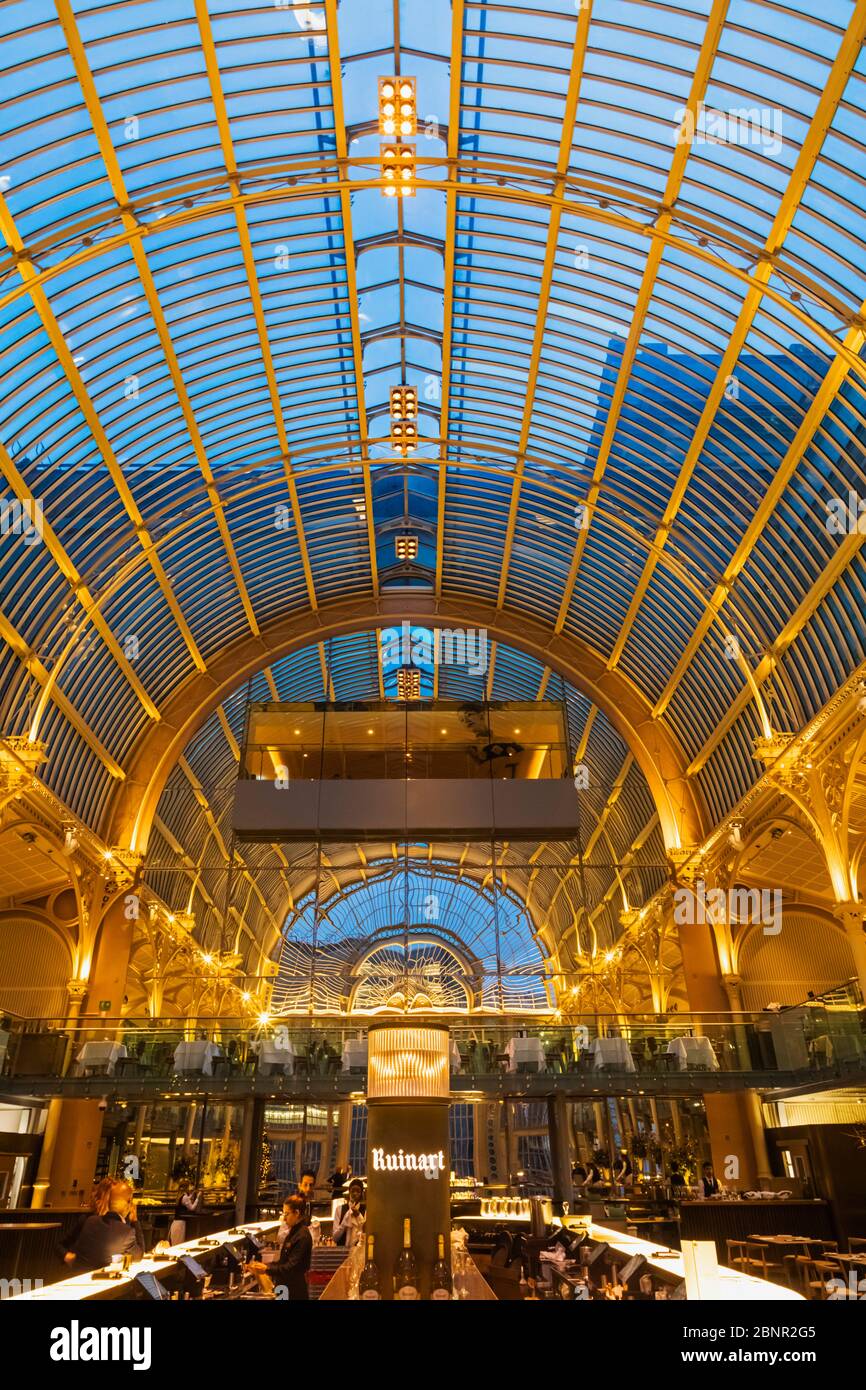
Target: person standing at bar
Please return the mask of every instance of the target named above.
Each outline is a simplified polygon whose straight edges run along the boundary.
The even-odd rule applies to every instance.
[[[349,1183],[346,1201],[336,1211],[333,1226],[333,1240],[335,1245],[352,1247],[361,1236],[365,1221],[366,1211],[363,1182],[356,1178]]]
[[[306,1219],[304,1198],[297,1196],[287,1198],[284,1207],[284,1221],[288,1232],[282,1246],[278,1260],[275,1264],[267,1265],[261,1261],[252,1261],[246,1266],[249,1271],[257,1275],[267,1275],[273,1283],[275,1294],[281,1298],[283,1288],[289,1301],[307,1301],[309,1297],[306,1276],[311,1264],[313,1244],[310,1229]]]
[[[169,1228],[168,1237],[169,1245],[177,1245],[186,1241],[187,1221],[188,1217],[196,1215],[201,1211],[204,1204],[204,1193],[200,1190],[193,1190],[191,1182],[185,1181],[181,1184],[173,1220]]]
[[[303,1216],[305,1223],[309,1226],[312,1219],[312,1196],[316,1179],[316,1173],[310,1169],[302,1170],[301,1176],[293,1196],[301,1200],[304,1209]]]
[[[104,1268],[116,1257],[129,1255],[133,1260],[140,1259],[144,1252],[144,1242],[137,1219],[131,1182],[114,1178],[101,1192],[96,1204],[96,1210],[84,1223],[69,1251],[74,1257],[77,1268],[92,1270]]]
[[[700,1195],[704,1198],[716,1196],[724,1192],[724,1189],[715,1175],[712,1162],[708,1160],[703,1163],[701,1177],[699,1181]]]
[[[100,1180],[93,1188],[87,1209],[83,1211],[73,1227],[59,1242],[63,1255],[64,1262],[68,1265],[74,1264],[77,1259],[75,1248],[77,1242],[86,1223],[92,1215],[98,1212],[104,1196],[109,1193],[113,1182],[113,1178],[107,1177]]]

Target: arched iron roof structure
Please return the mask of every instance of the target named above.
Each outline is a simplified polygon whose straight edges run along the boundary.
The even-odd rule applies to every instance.
[[[526,5],[454,0],[329,0],[313,6],[167,0],[141,4],[32,0],[0,9],[3,63],[0,307],[4,344],[2,449],[6,504],[43,509],[42,538],[2,536],[2,731],[46,740],[45,778],[77,816],[106,832],[130,769],[169,747],[163,712],[190,692],[187,726],[199,725],[222,697],[211,672],[261,641],[260,670],[270,661],[269,632],[289,620],[302,632],[371,628],[406,601],[454,613],[481,604],[502,632],[533,631],[532,653],[566,644],[656,727],[662,778],[689,776],[698,822],[715,822],[755,779],[754,736],[800,727],[865,655],[863,537],[856,524],[829,528],[827,506],[864,488],[864,0],[782,5],[764,0],[548,0]],[[395,70],[417,78],[420,122],[416,197],[384,199],[376,124],[376,77]],[[419,386],[422,442],[408,467],[389,446],[387,387],[402,380]],[[394,565],[393,531],[399,522],[420,537],[412,572]]]
[[[325,846],[319,860],[313,845],[233,844],[231,810],[248,701],[323,700],[327,691],[336,700],[377,699],[383,670],[378,636],[361,632],[326,644],[326,682],[316,646],[269,667],[220,706],[190,742],[160,797],[145,865],[145,880],[174,913],[193,913],[196,938],[205,949],[242,956],[250,973],[259,974],[264,960],[279,958],[282,940],[304,953],[316,895],[321,911],[320,948],[327,954],[330,919],[338,923],[332,967],[352,960],[352,942],[361,936],[359,921],[383,930],[403,921],[412,904],[419,922],[456,929],[464,949],[480,960],[489,957],[493,915],[520,923],[521,941],[508,966],[545,981],[586,966],[594,955],[615,945],[621,934],[621,915],[646,903],[666,878],[665,846],[650,789],[627,745],[603,714],[582,693],[559,682],[548,684],[548,696],[565,700],[573,765],[582,768],[581,819],[572,842],[551,845],[435,843],[406,847],[372,843]],[[533,699],[545,671],[542,664],[502,644],[492,674],[473,676],[461,667],[441,666],[436,678],[441,699],[480,699],[488,689],[493,699]],[[396,897],[402,905],[393,923],[377,916]],[[424,916],[425,892],[441,900],[441,911]],[[474,920],[468,910],[475,894],[479,904]],[[493,989],[489,977],[476,988]]]

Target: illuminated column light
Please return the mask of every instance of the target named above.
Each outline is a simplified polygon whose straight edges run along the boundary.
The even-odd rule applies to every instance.
[[[393,450],[405,457],[417,448],[418,438],[418,392],[415,386],[402,385],[390,387],[390,441]]]
[[[448,1030],[444,1028],[386,1026],[381,1028],[371,1027],[368,1034],[368,1099],[448,1099],[450,1086],[450,1051]]]

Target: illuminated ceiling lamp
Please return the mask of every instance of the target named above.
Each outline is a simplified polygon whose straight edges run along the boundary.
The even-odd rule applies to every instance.
[[[418,441],[418,392],[415,386],[402,385],[390,387],[390,439],[392,450],[404,457],[416,449]]]
[[[385,196],[394,197],[414,196],[416,189],[417,167],[416,146],[402,142],[417,133],[416,79],[391,76],[378,78],[379,132],[388,141],[380,146],[380,164]]]
[[[391,76],[378,78],[379,115],[379,129],[381,136],[399,139],[415,135],[417,131],[417,90],[415,78]]]
[[[382,144],[380,151],[380,161],[382,177],[385,181],[384,194],[389,197],[400,196],[414,196],[416,191],[417,163],[415,146],[402,144],[398,142]]]
[[[400,561],[413,561],[417,558],[418,552],[418,537],[410,534],[402,534],[395,537],[395,550],[396,558]]]
[[[421,693],[421,670],[414,667],[402,667],[397,672],[397,694],[399,699],[406,701],[420,699]]]

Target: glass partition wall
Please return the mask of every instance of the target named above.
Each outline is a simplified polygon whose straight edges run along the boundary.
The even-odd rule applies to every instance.
[[[515,779],[555,779],[569,775],[568,744],[564,705],[559,702],[417,702],[397,706],[392,702],[329,705],[309,704],[254,704],[250,706],[240,776],[268,780],[284,775],[299,780],[505,777]]]

